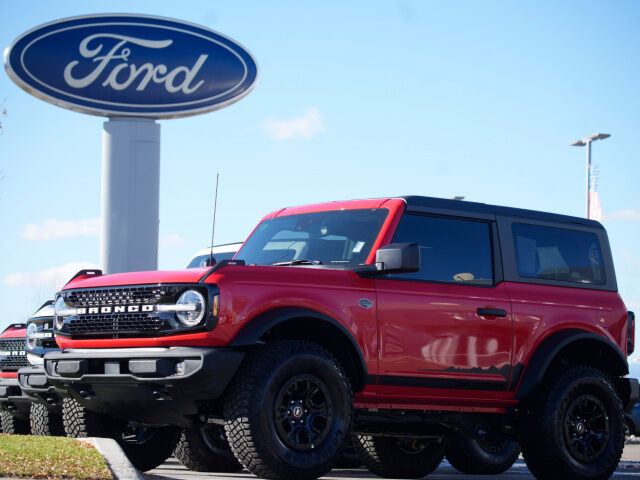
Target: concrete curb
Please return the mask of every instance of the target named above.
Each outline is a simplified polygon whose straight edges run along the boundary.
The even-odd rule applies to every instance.
[[[143,478],[133,466],[121,448],[115,440],[108,438],[90,437],[88,438],[78,438],[79,441],[90,444],[98,450],[104,457],[108,466],[112,473],[115,480],[143,480]]]

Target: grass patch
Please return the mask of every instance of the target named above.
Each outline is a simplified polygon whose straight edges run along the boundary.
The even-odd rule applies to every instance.
[[[113,478],[104,458],[96,449],[71,438],[22,435],[14,435],[0,434],[0,476],[55,479],[73,479],[112,480]]]

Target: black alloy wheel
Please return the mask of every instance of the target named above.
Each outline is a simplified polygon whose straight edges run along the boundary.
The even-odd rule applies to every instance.
[[[274,412],[274,422],[278,434],[283,443],[297,451],[310,451],[325,440],[330,430],[330,426],[333,419],[333,407],[328,389],[322,380],[313,375],[305,374],[296,376],[284,385],[278,395]]]
[[[565,441],[570,454],[577,460],[581,462],[589,462],[599,457],[605,449],[610,435],[610,425],[606,407],[598,398],[590,394],[585,394],[576,398],[568,407],[563,430]]]

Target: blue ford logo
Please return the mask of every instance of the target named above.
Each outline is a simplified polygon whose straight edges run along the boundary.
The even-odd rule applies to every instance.
[[[198,114],[221,108],[237,101],[249,93],[256,83],[258,74],[257,64],[249,52],[234,41],[207,28],[175,20],[141,15],[118,15],[114,14],[68,18],[38,27],[17,38],[5,52],[4,59],[5,68],[12,79],[27,92],[61,107],[102,116],[141,116],[155,118],[170,118]]]

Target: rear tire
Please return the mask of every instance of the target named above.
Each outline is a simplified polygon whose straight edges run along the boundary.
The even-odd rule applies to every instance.
[[[439,466],[444,457],[444,443],[442,439],[417,439],[374,436],[358,436],[355,445],[363,464],[373,473],[381,477],[390,478],[412,479],[421,478],[430,474]]]
[[[0,413],[0,421],[2,425],[2,429],[3,433],[8,434],[26,435],[31,433],[30,429],[29,420],[23,420],[14,416],[9,412],[2,410]]]
[[[63,403],[63,422],[67,436],[79,438],[94,437],[105,437],[115,439],[136,469],[143,471],[151,470],[159,466],[170,456],[176,445],[180,429],[173,427],[143,427],[133,423],[124,421],[102,414],[91,411],[82,406],[78,401],[72,398],[64,398]]]
[[[335,464],[334,468],[347,469],[353,469],[358,468],[362,466],[362,462],[356,451],[355,447],[355,443],[356,439],[350,438],[344,447]]]
[[[454,468],[461,472],[466,474],[485,475],[495,475],[500,474],[508,470],[516,461],[520,453],[519,443],[506,440],[493,441],[456,437],[451,437],[446,439],[445,446],[446,458]]]
[[[603,480],[610,477],[618,465],[624,445],[624,422],[621,402],[610,379],[601,370],[586,366],[573,366],[544,384],[533,397],[527,400],[522,412],[520,445],[528,468],[539,480],[550,480],[560,478],[574,479]]]
[[[306,480],[318,478],[330,471],[348,438],[352,419],[352,393],[349,380],[337,359],[321,346],[307,341],[292,340],[273,342],[258,349],[247,359],[229,389],[224,401],[225,431],[234,454],[243,466],[257,477],[286,480]]]
[[[174,456],[187,468],[193,471],[230,473],[240,471],[242,467],[233,454],[224,434],[224,427],[219,426],[204,428],[183,429],[174,451]]]
[[[43,404],[35,402],[31,404],[30,411],[30,419],[31,431],[33,435],[54,436],[63,436],[65,435],[62,416],[51,411]]]

